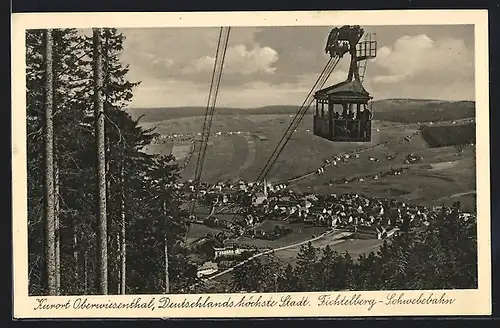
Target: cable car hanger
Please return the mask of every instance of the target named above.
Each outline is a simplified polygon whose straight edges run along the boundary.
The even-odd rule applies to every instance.
[[[314,135],[331,141],[354,142],[371,142],[371,130],[372,114],[368,104],[372,98],[364,88],[362,84],[366,69],[368,59],[376,57],[377,42],[372,39],[373,34],[368,34],[366,39],[360,43],[361,38],[364,34],[364,30],[359,25],[333,28],[328,37],[325,52],[332,56],[342,57],[348,52],[351,58],[347,79],[340,83],[317,91],[314,96],[316,100],[316,111],[313,119]]]

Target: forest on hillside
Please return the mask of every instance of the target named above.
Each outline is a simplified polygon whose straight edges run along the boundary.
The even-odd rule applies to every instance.
[[[468,124],[433,126],[425,126],[421,127],[421,133],[422,137],[427,143],[432,148],[452,146],[461,146],[476,143],[476,123],[466,123]]]
[[[374,120],[408,123],[431,122],[441,122],[459,120],[470,118],[475,118],[475,104],[472,102],[444,102],[436,104],[434,103],[424,104],[420,107],[412,109],[396,109],[378,112],[376,106],[374,106]]]
[[[206,112],[206,107],[168,107],[166,108],[130,108],[129,111],[132,117],[141,117],[141,122],[156,122],[171,119],[175,119],[189,117],[204,116]],[[241,108],[217,107],[214,112],[214,115],[236,115],[234,116],[243,115],[277,115],[281,114],[286,115],[292,115],[296,114],[300,107],[291,105],[289,106],[268,106],[253,108]]]
[[[148,155],[141,150],[156,137],[155,131],[141,128],[138,118],[131,117],[128,111],[134,90],[141,82],[127,80],[128,67],[120,60],[124,37],[117,29],[93,29],[91,36],[83,34],[74,29],[31,30],[26,33],[27,130],[28,273],[30,295],[68,295],[160,293],[196,293],[213,291],[197,277],[197,266],[189,260],[189,249],[184,242],[189,223],[181,205],[185,201],[174,185],[180,181],[178,167],[171,156]],[[477,257],[475,216],[467,222],[459,218],[460,209],[457,205],[452,211],[443,210],[441,218],[422,232],[416,232],[408,225],[400,236],[386,242],[380,251],[354,260],[347,254],[336,254],[327,249],[304,248],[297,259],[298,267],[278,265],[271,257],[270,262],[252,261],[236,270],[232,281],[224,291],[320,290],[408,288],[474,288],[477,284]]]

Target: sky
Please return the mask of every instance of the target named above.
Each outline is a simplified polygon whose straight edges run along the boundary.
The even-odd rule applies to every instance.
[[[375,99],[406,98],[454,100],[474,100],[474,27],[470,25],[437,25],[433,26],[363,26],[365,34],[375,33],[378,46],[377,57],[368,63],[363,85]],[[335,26],[315,27],[238,27],[231,30],[216,106],[246,108],[273,105],[301,105],[330,57],[324,51],[328,33]],[[120,29],[126,38],[121,58],[124,64],[131,65],[128,77],[131,81],[141,81],[140,86],[136,88],[131,107],[152,107],[206,106],[208,97],[219,33],[219,28],[197,27],[193,28],[146,28]],[[324,87],[343,81],[347,76],[349,56],[344,56]]]

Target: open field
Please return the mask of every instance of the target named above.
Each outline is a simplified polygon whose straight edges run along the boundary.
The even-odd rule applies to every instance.
[[[174,143],[167,143],[163,144],[153,144],[147,145],[144,149],[145,152],[149,154],[169,155],[171,155],[173,149]]]
[[[213,237],[217,234],[223,230],[221,230],[213,227],[209,227],[202,224],[192,223],[190,225],[187,240],[187,244],[190,244],[195,241],[201,238],[206,237],[210,233]]]
[[[191,149],[191,144],[189,143],[185,143],[181,144],[174,144],[172,150],[172,155],[178,160],[182,160],[187,158]]]
[[[326,169],[324,174],[320,176],[316,175],[300,181],[293,188],[298,190],[316,193],[349,193],[354,192],[374,197],[393,198],[412,203],[426,205],[442,205],[435,202],[439,199],[446,205],[450,205],[455,201],[460,200],[464,206],[466,210],[473,210],[475,199],[470,194],[448,197],[455,194],[466,193],[476,189],[475,178],[475,153],[474,148],[466,148],[463,153],[457,155],[457,153],[453,146],[436,149],[426,149],[414,152],[424,158],[420,163],[407,165],[403,165],[398,157],[392,161],[382,159],[378,162],[371,162],[363,161],[361,157],[345,165],[349,168],[339,167]],[[410,167],[408,171],[396,176],[390,176],[376,180],[368,180],[361,182],[352,182],[348,184],[340,184],[329,186],[325,182],[347,176],[352,177],[365,174],[372,174],[386,170],[392,167],[396,168],[402,166]]]
[[[263,226],[258,227],[257,229],[264,230],[272,229],[275,225],[281,225],[293,229],[293,232],[278,239],[274,240],[268,240],[246,237],[242,237],[237,240],[238,243],[249,245],[253,245],[257,247],[266,247],[277,248],[300,242],[308,239],[315,238],[312,236],[318,236],[326,231],[326,228],[313,226],[302,223],[291,223],[284,221],[280,221],[266,220]]]

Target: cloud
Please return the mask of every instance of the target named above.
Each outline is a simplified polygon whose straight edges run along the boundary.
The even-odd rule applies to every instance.
[[[124,63],[130,64],[132,76],[138,80],[173,78],[191,80],[200,82],[210,80],[219,34],[219,28],[160,28],[126,29],[121,30],[125,36],[124,49],[121,58]],[[237,59],[241,54],[251,57],[244,63],[243,70],[248,71],[248,60],[256,59],[258,63],[266,60],[266,56],[272,55],[266,47],[262,47],[255,41],[255,36],[260,30],[259,28],[250,27],[246,28],[233,28],[230,35],[228,52],[226,56],[226,61],[229,56]],[[259,69],[268,68],[264,66]]]
[[[219,89],[216,107],[231,107],[246,108],[270,105],[302,105],[320,74],[307,73],[299,76],[294,81],[277,83],[270,82],[262,78],[236,85],[227,84]],[[159,79],[144,81],[135,91],[132,106],[139,107],[166,107],[166,105],[175,107],[190,106],[205,106],[208,99],[209,85],[185,80],[169,80]],[[333,72],[324,87],[343,81],[347,75],[346,71],[340,69]]]
[[[386,58],[392,53],[391,48],[387,47],[382,47],[377,50],[377,57],[372,59],[372,62],[381,61],[382,61]]]
[[[177,106],[181,107],[186,106],[202,106],[207,103],[208,95],[208,89],[197,83],[182,80],[148,79],[142,82],[134,91],[134,95],[132,99],[132,107],[142,107],[146,108],[153,107],[164,107]]]
[[[213,70],[215,59],[214,57],[207,56],[203,56],[203,57],[193,60],[191,64],[183,68],[181,71],[184,74],[194,74],[208,71]]]
[[[216,106],[252,107],[268,105],[301,105],[329,58],[323,51],[325,38],[329,31],[330,27],[316,28],[281,28],[232,28]],[[376,59],[369,61],[363,85],[375,99],[394,98],[429,98],[449,100],[474,99],[474,58],[473,35],[468,39],[458,30],[453,33],[436,28],[422,29],[410,26],[405,29],[384,27],[379,34],[379,47]],[[129,77],[132,81],[141,80],[142,84],[135,90],[132,106],[143,107],[206,106],[219,32],[218,28],[162,28],[158,29],[134,29],[124,31],[127,38],[122,59],[125,64],[131,64]],[[345,55],[323,87],[346,80],[350,57]]]
[[[446,38],[435,41],[426,35],[422,34],[417,36],[405,36],[398,39],[395,43],[393,47],[381,47],[378,51],[377,58],[372,61],[374,65],[382,69],[371,79],[373,84],[386,85],[392,85],[404,83],[413,84],[423,84],[432,89],[432,85],[444,87],[452,84],[458,81],[473,87],[474,68],[473,55],[466,46],[463,41],[458,39]]]
[[[272,66],[278,59],[278,53],[273,49],[269,47],[256,47],[248,51],[244,45],[238,45],[228,50],[227,57],[228,60],[226,69],[227,68],[228,72],[236,72],[244,74],[263,73],[272,74],[277,69]]]
[[[160,67],[163,69],[169,69],[173,67],[174,66],[174,62],[172,59],[166,58],[153,58],[151,62],[153,66]]]
[[[321,72],[316,73],[310,73],[301,75],[297,78],[296,82],[288,83],[284,83],[280,85],[285,85],[293,87],[299,87],[306,92],[310,91],[318,80]],[[343,81],[347,78],[347,70],[340,67],[333,70],[328,80],[324,83],[323,88],[339,83]]]
[[[237,107],[241,108],[254,107],[268,105],[285,105],[294,104],[301,105],[308,92],[308,87],[297,84],[276,84],[265,81],[253,81],[236,86],[230,86],[219,89],[217,100],[216,107]],[[208,99],[208,86],[195,82],[183,80],[148,80],[135,90],[132,102],[132,107],[162,107],[205,106]]]
[[[261,47],[257,45],[253,48],[248,50],[245,45],[239,44],[227,49],[224,65],[224,74],[233,74],[237,73],[247,75],[258,73],[271,74],[277,69],[272,65],[279,59],[278,54],[276,51],[269,47]],[[213,70],[215,59],[215,57],[208,56],[204,56],[195,60],[181,71],[185,74],[193,74],[205,72]]]

